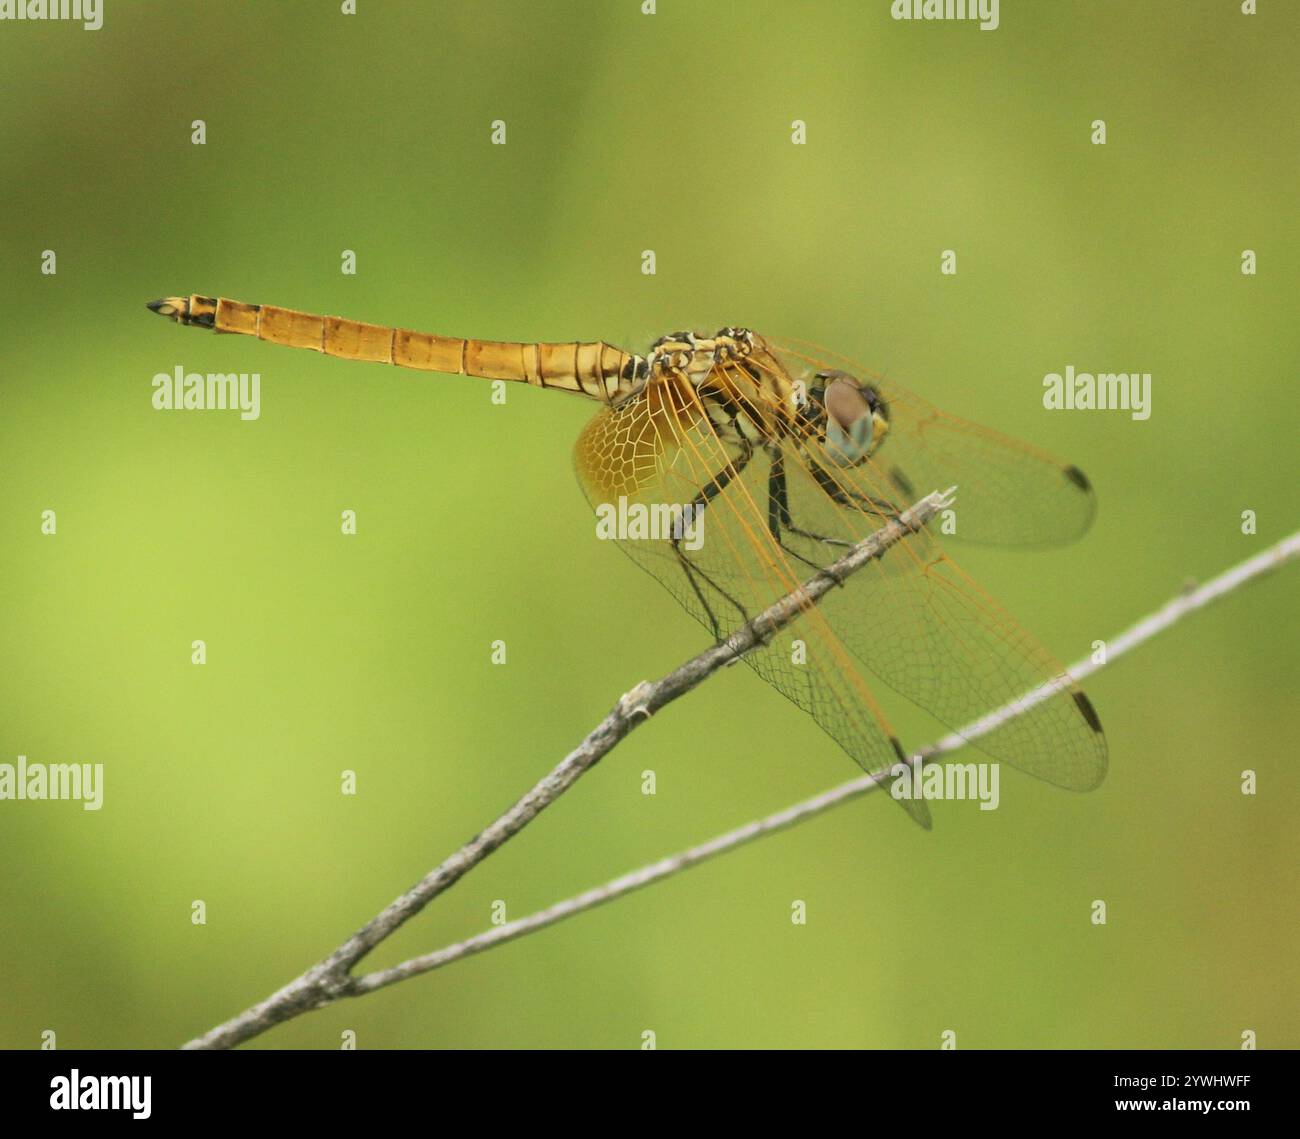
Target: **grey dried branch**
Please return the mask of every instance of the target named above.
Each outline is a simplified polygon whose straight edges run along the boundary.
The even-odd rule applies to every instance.
[[[765,641],[855,572],[922,527],[952,503],[953,487],[943,493],[933,492],[721,642],[654,682],[643,682],[624,695],[602,721],[568,756],[502,815],[395,900],[324,959],[262,1001],[182,1046],[187,1049],[219,1049],[232,1047],[302,1013],[363,992],[351,971],[362,958],[523,828],[566,791],[642,721],[702,683],[708,677]]]
[[[786,808],[644,866],[529,915],[438,950],[354,979],[352,995],[368,993],[518,938],[673,875],[753,841],[805,821],[873,791],[888,782],[888,768],[846,782]],[[1256,556],[1241,563],[1203,585],[1189,589],[1108,641],[1104,658],[1085,657],[1066,670],[1076,681],[1093,674],[1186,616],[1300,555],[1299,531]],[[1054,689],[1048,687],[1019,698],[914,753],[911,762],[925,762],[958,749],[1029,708]]]

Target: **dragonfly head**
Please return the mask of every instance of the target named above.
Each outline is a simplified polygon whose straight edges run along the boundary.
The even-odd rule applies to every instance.
[[[808,391],[812,419],[830,456],[841,466],[856,466],[881,444],[889,429],[889,411],[877,388],[843,371],[827,370],[817,372],[812,379]]]

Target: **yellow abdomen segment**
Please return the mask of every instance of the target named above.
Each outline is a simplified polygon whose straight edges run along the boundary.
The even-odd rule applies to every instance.
[[[153,311],[182,323],[256,338],[289,347],[306,348],[344,359],[386,363],[406,368],[516,382],[575,392],[606,402],[631,389],[645,374],[645,359],[600,342],[518,343],[455,338],[222,298],[196,295],[164,298],[148,305]]]

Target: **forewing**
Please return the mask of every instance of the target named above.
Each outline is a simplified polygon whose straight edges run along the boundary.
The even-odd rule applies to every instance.
[[[993,710],[1034,693],[1035,699],[1021,713],[974,741],[982,750],[1050,783],[1079,791],[1098,786],[1106,772],[1107,747],[1094,709],[1058,663],[944,553],[927,529],[895,547],[823,599],[824,616],[844,644],[880,679],[960,733]],[[780,442],[788,509],[781,540],[792,558],[823,566],[911,503],[872,458],[855,467],[840,467],[805,422]],[[945,466],[941,481],[915,486],[914,497],[949,486],[954,472]],[[955,482],[959,528],[965,518],[966,485]],[[1013,501],[1006,509],[1013,514],[1020,506]]]

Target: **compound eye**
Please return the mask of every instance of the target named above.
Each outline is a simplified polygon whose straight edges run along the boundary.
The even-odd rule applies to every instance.
[[[850,430],[860,421],[865,420],[869,423],[872,409],[867,397],[861,389],[847,377],[836,377],[826,386],[824,404],[830,418],[846,431]]]
[[[841,374],[831,379],[824,393],[823,402],[827,415],[826,446],[831,458],[843,466],[855,465],[866,455],[872,444],[874,426],[871,407],[866,394],[851,377]]]

